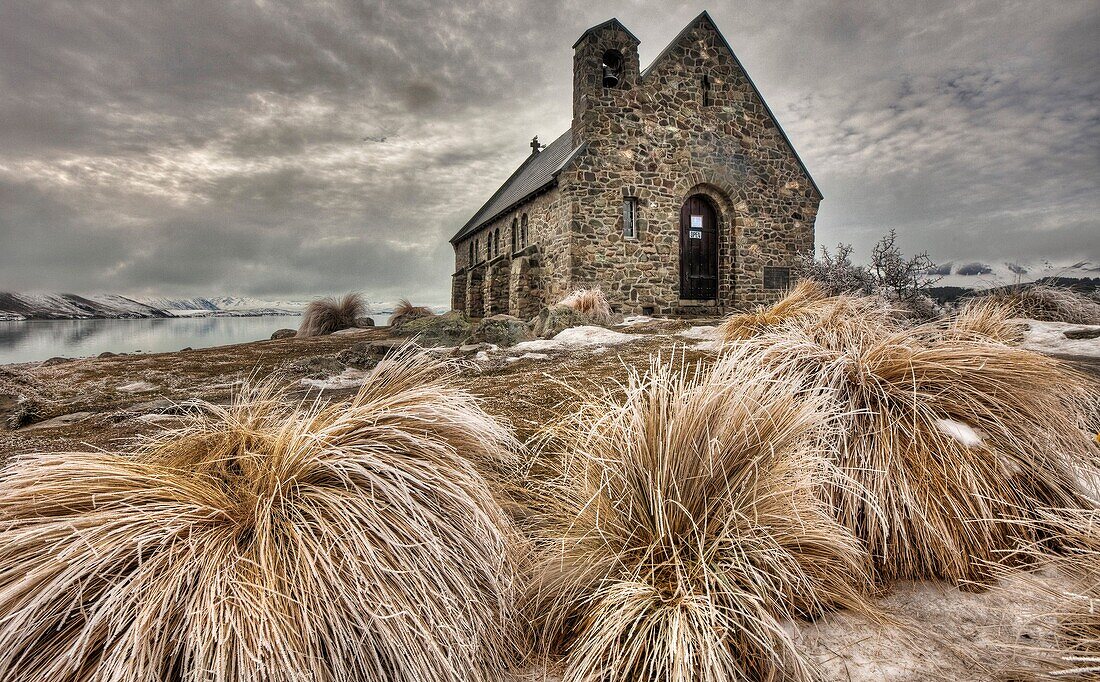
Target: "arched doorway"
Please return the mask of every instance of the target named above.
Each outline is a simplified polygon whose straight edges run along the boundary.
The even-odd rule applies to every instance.
[[[680,298],[687,300],[708,300],[717,298],[718,288],[718,259],[719,255],[717,213],[709,198],[701,194],[696,194],[689,197],[683,204],[680,215]]]

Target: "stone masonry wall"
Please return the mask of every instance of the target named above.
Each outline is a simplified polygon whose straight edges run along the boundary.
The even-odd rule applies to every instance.
[[[637,75],[629,70],[637,61],[633,39],[613,26],[588,34],[576,48],[575,69],[591,69],[608,48],[625,51],[627,70],[620,88],[604,88],[582,75],[575,79],[574,136],[586,141],[587,148],[559,178],[559,186],[572,205],[571,287],[601,285],[621,312],[640,312],[648,307],[663,313],[682,312],[679,291],[679,215],[682,204],[691,194],[704,193],[715,207],[719,225],[719,309],[742,307],[774,299],[783,292],[763,289],[764,266],[793,266],[798,255],[813,250],[813,225],[820,198],[716,29],[706,17],[699,18],[663,53],[646,73]],[[638,238],[623,238],[622,201],[630,195],[638,198]],[[710,104],[703,106],[703,75],[708,78]]]
[[[568,206],[563,204],[557,188],[552,188],[509,212],[500,216],[454,245],[458,272],[475,270],[483,273],[475,280],[479,290],[474,296],[470,291],[461,296],[452,290],[452,305],[462,302],[464,311],[473,318],[503,312],[527,319],[536,315],[540,307],[561,299],[568,293],[569,262],[568,257]],[[513,218],[518,226],[524,213],[528,221],[527,246],[511,253]],[[484,246],[489,234],[500,228],[501,254],[499,262],[488,263]],[[514,261],[525,256],[529,260],[516,274],[525,285],[513,290],[512,275]],[[475,240],[479,243],[481,254],[472,268],[469,262],[469,244]],[[471,285],[471,279],[458,276],[454,279],[454,287]]]

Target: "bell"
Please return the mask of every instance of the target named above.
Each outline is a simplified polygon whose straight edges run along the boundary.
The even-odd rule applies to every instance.
[[[617,73],[609,67],[605,65],[603,68],[603,86],[609,88],[616,87],[619,83],[619,77]]]

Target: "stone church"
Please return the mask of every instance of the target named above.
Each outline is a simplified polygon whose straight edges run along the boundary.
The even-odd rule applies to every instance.
[[[645,69],[640,69],[637,38],[615,18],[586,30],[574,44],[572,127],[543,148],[535,139],[529,156],[450,241],[456,253],[451,306],[476,318],[505,312],[527,320],[577,288],[601,287],[617,312],[628,314],[715,314],[772,300],[788,288],[798,256],[814,251],[814,222],[822,195],[779,124],[708,13],[704,12],[690,23]]]

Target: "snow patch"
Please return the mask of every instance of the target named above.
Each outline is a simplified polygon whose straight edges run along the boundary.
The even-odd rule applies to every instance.
[[[360,386],[367,382],[371,376],[371,372],[352,368],[347,368],[341,374],[323,379],[302,379],[300,384],[320,390],[328,390],[350,388]]]
[[[649,323],[655,321],[655,317],[644,315],[638,315],[634,316],[626,316],[621,323],[614,325],[621,327],[627,327]]]
[[[144,381],[138,381],[119,386],[115,390],[126,393],[133,393],[146,392],[156,390],[157,386]]]
[[[942,433],[953,438],[967,447],[971,448],[982,444],[982,439],[978,433],[968,425],[964,423],[949,419],[939,419],[935,422],[938,430]]]
[[[549,355],[543,353],[527,352],[520,356],[506,358],[506,362],[511,363],[523,360],[542,360],[549,359]]]
[[[1098,325],[1085,325],[1024,319],[1029,329],[1026,334],[1022,346],[1031,350],[1048,353],[1094,357],[1100,358],[1100,338],[1086,339],[1067,339],[1063,333],[1068,330],[1091,329],[1099,329]]]
[[[638,339],[639,335],[626,334],[597,326],[578,326],[564,330],[551,339],[544,339],[522,342],[513,346],[513,350],[522,351],[540,352],[549,350],[607,346],[623,344]]]
[[[691,339],[715,341],[719,340],[720,336],[719,331],[717,326],[693,326],[688,329],[678,333],[678,335],[684,338]]]

